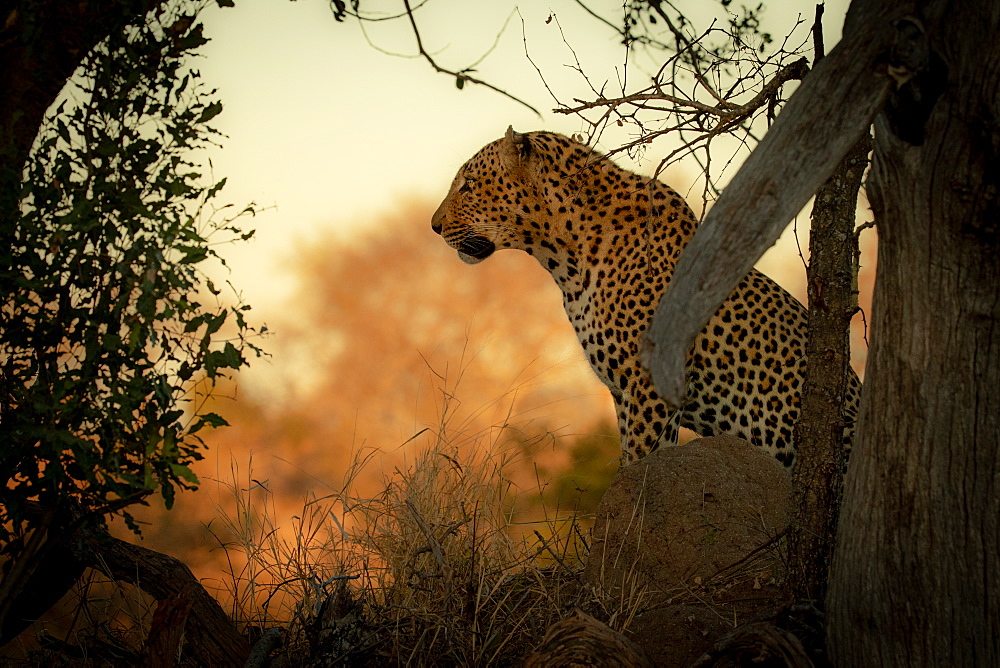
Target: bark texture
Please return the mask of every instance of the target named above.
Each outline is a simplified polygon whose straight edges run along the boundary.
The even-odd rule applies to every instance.
[[[787,668],[813,668],[815,664],[796,636],[768,622],[753,622],[738,627],[716,642],[708,652],[692,664],[690,668],[727,668],[731,666],[781,666]]]
[[[184,633],[183,655],[204,666],[242,666],[249,655],[251,649],[247,640],[236,632],[234,623],[215,600],[200,584],[187,566],[176,558],[113,538],[97,542],[86,557],[92,567],[102,570],[115,580],[132,583],[159,601],[147,650],[171,648],[175,651],[180,641],[178,636],[179,630],[171,625],[180,625]]]
[[[1000,203],[1000,2],[919,2],[907,29],[927,36],[913,41],[913,52],[925,66],[897,91],[876,123],[875,152],[869,192],[879,231],[879,258],[867,376],[854,451],[847,479],[828,602],[830,646],[836,665],[1000,666]]]
[[[858,195],[872,143],[870,135],[864,135],[817,193],[813,207],[809,246],[810,258],[808,274],[809,326],[806,349],[809,362],[801,395],[801,414],[795,428],[796,462],[792,485],[792,518],[789,535],[789,582],[793,597],[798,600],[824,601],[833,549],[843,479],[845,418],[843,413],[850,367],[850,322],[857,309],[857,293],[854,262],[854,230]]]
[[[525,668],[577,668],[585,666],[618,666],[622,668],[651,668],[655,665],[642,648],[598,620],[578,609],[571,616],[549,627],[541,645],[525,662]]]
[[[14,0],[0,9],[0,139],[0,216],[12,216],[16,207],[22,168],[46,111],[85,55],[105,37],[161,4],[165,0],[90,0],[78,2],[59,0]]]
[[[79,523],[80,513],[72,509],[63,520],[55,524],[51,532],[56,543],[36,565],[22,592],[12,600],[12,613],[6,621],[0,646],[5,644],[33,623],[67,593],[87,567],[100,570],[113,580],[138,587],[158,601],[145,647],[147,663],[159,661],[164,656],[176,656],[178,652],[199,665],[216,666],[242,665],[251,650],[248,641],[237,632],[236,626],[219,604],[201,585],[187,566],[176,558],[110,536],[103,524]]]

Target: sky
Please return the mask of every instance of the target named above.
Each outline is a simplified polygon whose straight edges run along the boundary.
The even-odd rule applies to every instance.
[[[542,119],[525,107],[481,87],[470,86],[458,91],[453,78],[434,73],[423,60],[386,55],[376,48],[412,54],[416,46],[408,26],[398,21],[369,27],[370,46],[356,21],[336,23],[325,0],[254,0],[230,9],[211,9],[205,17],[206,33],[212,40],[199,67],[208,84],[218,88],[225,105],[219,128],[230,138],[212,159],[217,174],[228,176],[227,199],[273,208],[256,217],[257,243],[230,253],[234,279],[264,311],[279,304],[290,286],[281,278],[281,267],[297,247],[327,228],[361,226],[406,198],[439,199],[446,191],[457,168],[482,145],[502,135],[509,124],[522,131],[538,129],[577,131],[580,124],[548,113]],[[520,21],[523,16],[534,58],[557,72],[566,61],[555,23],[544,24],[549,12],[538,4],[512,15],[513,2],[437,2],[418,12],[427,45],[445,65],[460,69],[475,61],[495,41],[497,31],[511,18],[498,46],[481,68],[481,75],[545,110],[554,105],[525,55]],[[596,30],[596,22],[564,2],[565,30],[585,41],[590,59],[620,62],[623,53],[609,31]],[[386,10],[398,10],[401,3],[385,3]],[[595,33],[606,33],[603,39],[593,40]],[[447,11],[431,14],[436,5]]]
[[[423,59],[388,55],[379,49],[412,56],[417,46],[408,25],[400,20],[368,24],[366,37],[357,21],[335,22],[327,0],[247,0],[230,9],[212,6],[202,15],[210,41],[198,66],[207,84],[218,89],[225,108],[218,128],[229,137],[211,157],[215,175],[229,177],[224,199],[240,205],[251,201],[266,209],[256,217],[257,240],[243,248],[227,249],[235,284],[245,287],[246,296],[264,312],[280,306],[289,288],[283,267],[293,260],[294,249],[327,229],[359,227],[406,198],[441,199],[458,167],[482,145],[502,135],[509,124],[519,131],[542,129],[571,133],[584,129],[579,119],[549,112],[555,104],[525,50],[562,100],[587,95],[586,82],[570,68],[577,57],[596,85],[617,86],[625,51],[614,34],[571,0],[537,2],[432,0],[416,14],[426,48],[447,68],[462,69],[496,46],[477,68],[478,75],[543,110],[541,117],[519,104],[477,85],[458,90],[453,78],[435,73]],[[813,5],[808,2],[774,2],[766,10],[767,27],[777,34],[799,16],[812,17]],[[843,13],[832,6],[827,8],[828,45],[839,31]],[[612,18],[620,2],[595,0],[588,5]],[[399,12],[402,2],[365,2],[370,11]],[[627,165],[648,172],[660,155],[654,147],[644,164]],[[605,150],[625,134],[604,136]],[[689,2],[695,8],[711,3]]]

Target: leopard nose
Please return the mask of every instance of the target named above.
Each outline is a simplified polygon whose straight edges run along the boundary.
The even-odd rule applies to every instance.
[[[443,230],[444,220],[445,217],[440,208],[432,216],[431,226],[433,231],[441,236]]]

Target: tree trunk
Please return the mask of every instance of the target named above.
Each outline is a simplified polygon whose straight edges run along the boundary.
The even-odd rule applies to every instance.
[[[46,111],[87,53],[112,32],[117,30],[161,4],[165,0],[91,0],[87,2],[66,2],[62,0],[15,0],[0,11],[0,140],[0,218],[12,216],[16,210],[22,168]]]
[[[1000,4],[993,0],[960,3],[924,3],[906,29],[927,38],[913,40],[914,52],[926,61],[922,72],[899,88],[876,123],[876,144],[869,193],[879,231],[879,264],[873,304],[872,339],[857,435],[847,479],[828,599],[830,649],[836,665],[1000,666],[1000,287],[1000,41]]]
[[[794,600],[815,600],[821,607],[826,595],[830,560],[832,556],[843,479],[845,415],[850,369],[850,321],[857,309],[853,240],[858,195],[871,147],[871,138],[869,134],[859,141],[817,193],[813,207],[810,237],[810,259],[808,275],[809,327],[806,350],[809,362],[801,396],[801,415],[795,427],[795,441],[798,445],[792,485],[793,513],[789,536],[789,582]]]

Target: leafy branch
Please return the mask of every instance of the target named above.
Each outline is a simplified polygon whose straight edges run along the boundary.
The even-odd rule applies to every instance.
[[[20,191],[20,215],[10,236],[10,263],[0,271],[5,298],[0,325],[0,468],[5,475],[0,501],[0,552],[15,556],[32,520],[25,512],[29,501],[54,509],[70,504],[91,521],[122,510],[159,489],[169,507],[176,491],[198,484],[189,466],[201,457],[201,429],[226,423],[214,413],[202,413],[199,401],[221,376],[248,364],[248,355],[262,354],[254,341],[260,332],[246,322],[247,304],[224,305],[222,294],[206,273],[205,264],[226,265],[214,248],[221,239],[247,239],[252,233],[241,229],[240,218],[253,212],[252,206],[230,216],[231,207],[214,205],[226,181],[208,181],[198,160],[200,151],[222,139],[212,123],[223,107],[187,64],[187,58],[207,41],[196,18],[199,5],[181,1],[164,3],[154,14],[109,37],[87,56],[38,134]]]

